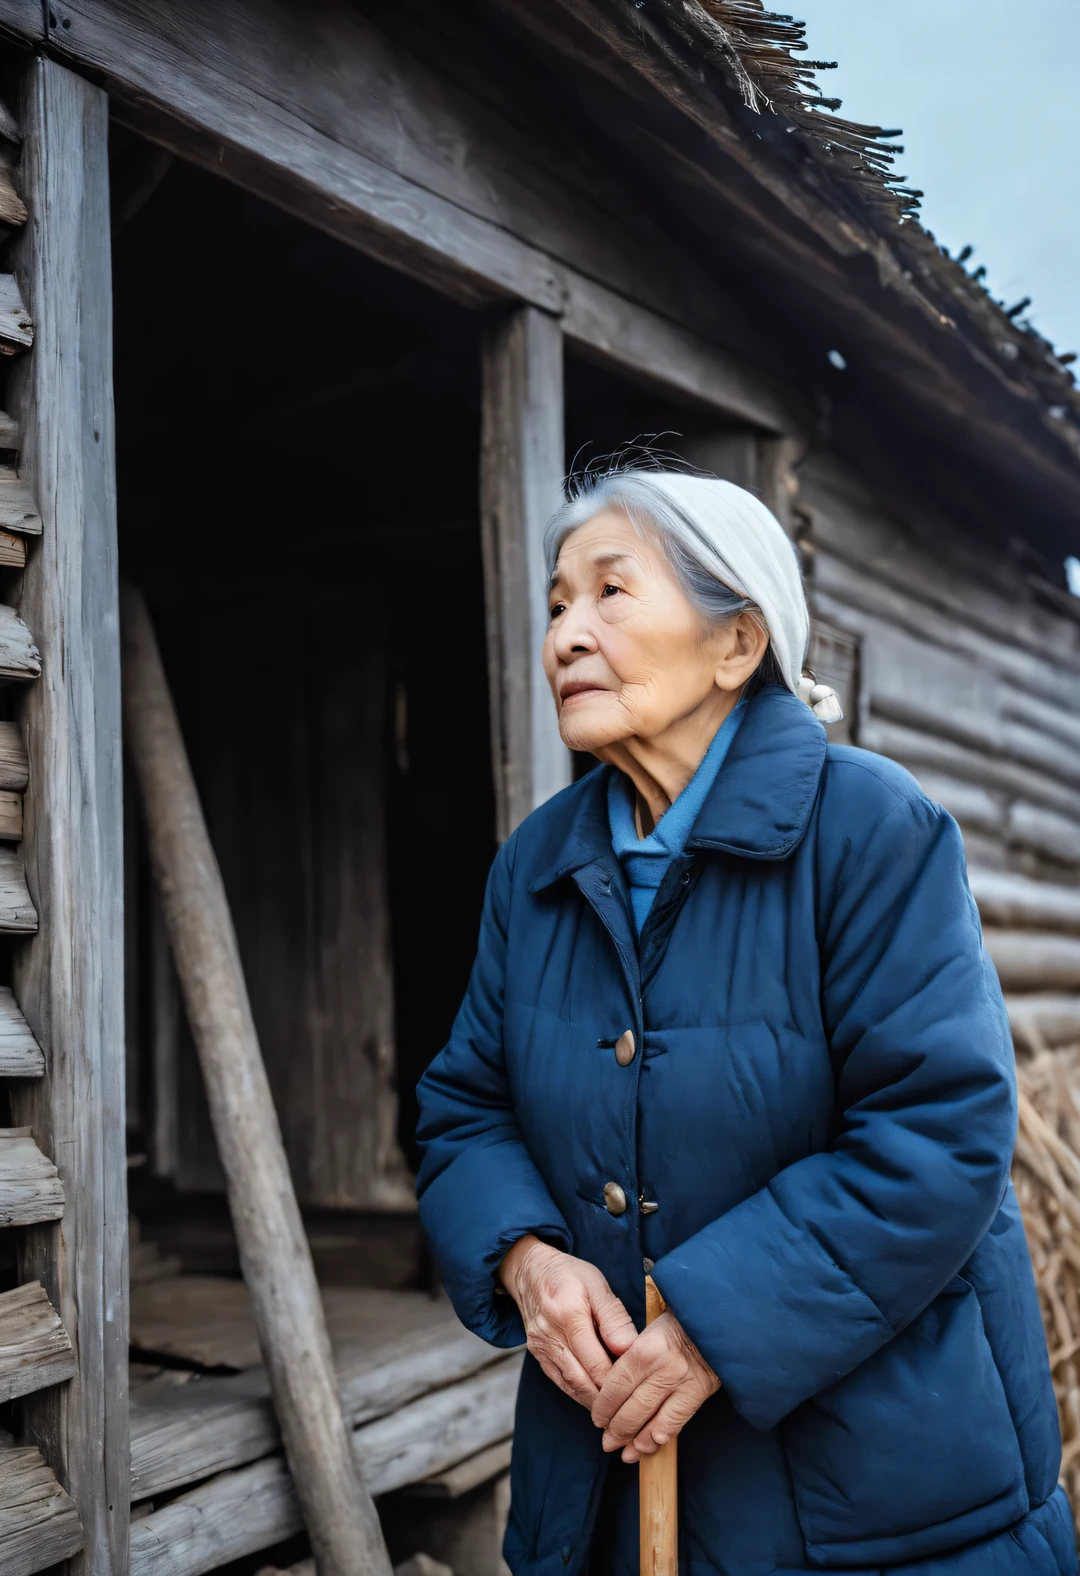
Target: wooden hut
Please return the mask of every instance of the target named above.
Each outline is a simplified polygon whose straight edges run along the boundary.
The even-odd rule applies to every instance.
[[[579,769],[558,742],[536,659],[547,604],[537,543],[566,469],[640,435],[761,493],[801,547],[815,619],[812,665],[845,695],[844,737],[900,759],[961,821],[991,951],[1008,994],[1027,1095],[1017,1168],[1038,1261],[1072,1467],[1080,1438],[1076,1114],[1080,1045],[1080,610],[1064,570],[1080,539],[1080,400],[1063,358],[920,229],[887,133],[844,123],[819,95],[797,25],[749,0],[316,0],[0,0],[0,348],[5,389],[0,417],[0,1075],[0,1570],[7,1576],[195,1576],[273,1548],[283,1565],[301,1525],[255,1340],[206,1103],[122,752],[118,582],[139,587],[150,608],[235,922],[259,1037],[325,1302],[352,1447],[399,1558],[423,1543],[478,1576],[494,1573],[517,1359],[480,1346],[435,1299],[410,1200],[412,1087],[445,1033],[468,970],[485,870],[498,838]]]

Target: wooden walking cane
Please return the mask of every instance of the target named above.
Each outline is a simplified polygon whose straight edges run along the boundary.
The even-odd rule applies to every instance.
[[[677,1465],[677,1438],[672,1438],[654,1453],[642,1457],[639,1466],[639,1507],[640,1576],[677,1576],[678,1560]],[[666,1303],[650,1275],[646,1277],[646,1325],[666,1311]]]

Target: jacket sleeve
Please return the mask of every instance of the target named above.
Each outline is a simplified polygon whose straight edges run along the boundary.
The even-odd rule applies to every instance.
[[[496,1291],[495,1270],[513,1243],[530,1232],[567,1251],[571,1245],[571,1233],[527,1151],[517,1122],[505,1061],[502,1035],[505,962],[515,839],[511,838],[497,854],[488,882],[477,953],[468,988],[448,1042],[429,1067],[417,1087],[420,1106],[418,1136],[422,1157],[417,1184],[421,1221],[440,1268],[449,1297],[461,1321],[483,1339],[500,1346],[519,1345],[526,1339],[523,1325],[513,1298]]]
[[[992,1222],[1007,1186],[1016,1125],[1015,1069],[1008,1024],[966,879],[962,842],[954,821],[913,789],[894,793],[862,837],[843,836],[847,852],[824,884],[832,893],[819,916],[823,1015],[837,1077],[838,1130],[830,1149],[803,1158],[657,1263],[653,1274],[667,1301],[723,1383],[735,1407],[757,1428],[770,1429],[794,1407],[853,1370],[902,1330],[960,1270]]]

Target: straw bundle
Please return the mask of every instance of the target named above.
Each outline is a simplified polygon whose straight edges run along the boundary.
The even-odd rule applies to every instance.
[[[1020,1089],[1019,1126],[1013,1173],[1035,1271],[1059,1409],[1063,1444],[1062,1478],[1075,1512],[1080,1505],[1080,1094],[1080,1045],[1057,1051],[1044,1050],[1017,1063]]]

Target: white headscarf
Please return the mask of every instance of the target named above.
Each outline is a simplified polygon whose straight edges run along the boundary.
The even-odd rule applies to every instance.
[[[777,665],[787,687],[797,694],[809,643],[809,616],[795,548],[772,512],[754,494],[728,481],[675,472],[634,473],[634,492],[651,493],[669,506],[658,519],[656,507],[648,511],[657,525],[677,536],[688,553],[713,577],[758,605],[765,620]]]

